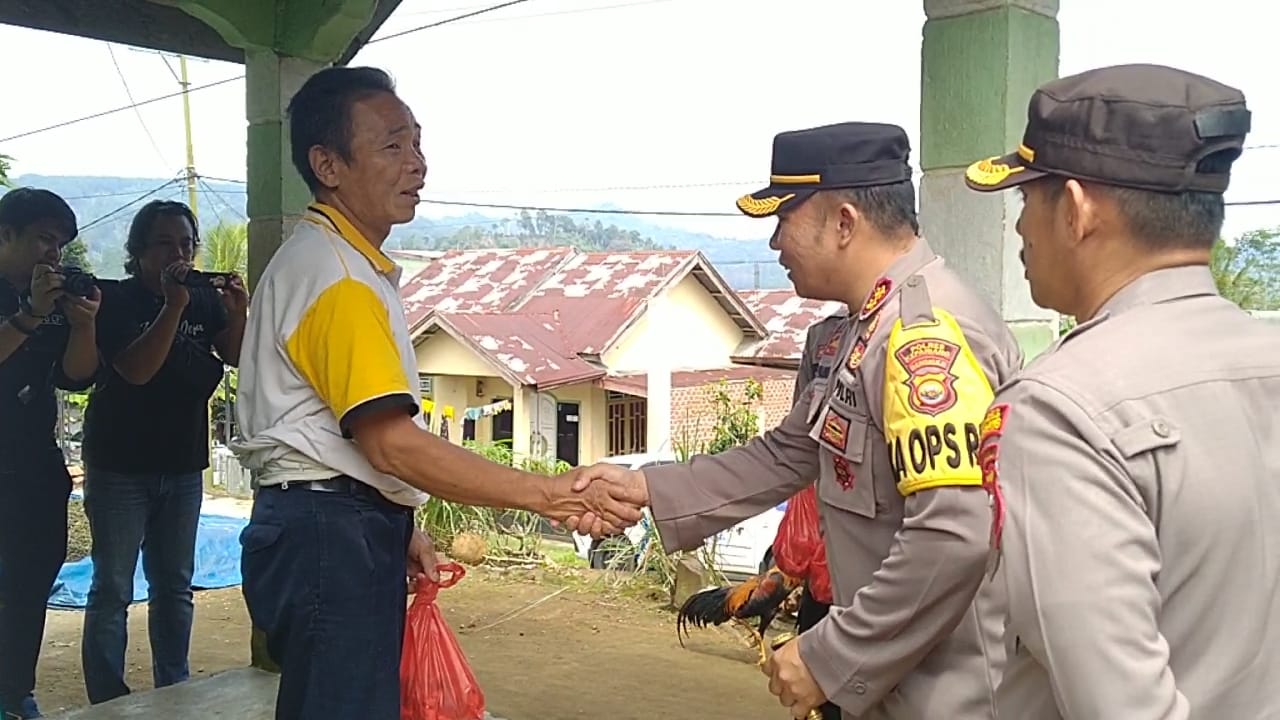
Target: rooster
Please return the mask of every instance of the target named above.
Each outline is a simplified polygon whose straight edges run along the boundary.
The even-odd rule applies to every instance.
[[[773,566],[765,573],[751,578],[736,586],[711,588],[694,594],[683,603],[677,615],[677,636],[683,648],[683,636],[688,635],[688,624],[697,627],[718,626],[729,620],[750,633],[749,646],[760,651],[760,665],[768,662],[764,635],[772,621],[785,610],[785,606],[802,590],[803,581],[786,575]],[[759,617],[759,624],[755,628],[746,620]]]

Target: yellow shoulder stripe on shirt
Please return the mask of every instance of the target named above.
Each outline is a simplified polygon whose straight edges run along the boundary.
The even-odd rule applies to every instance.
[[[367,284],[349,277],[338,281],[324,290],[302,316],[297,327],[284,345],[291,362],[340,421],[354,407],[382,397],[411,393],[391,326],[387,307]]]
[[[935,321],[904,327],[899,318],[890,333],[885,361],[884,426],[891,464],[896,474],[898,490],[904,497],[923,490],[951,486],[982,486],[982,474],[978,458],[981,422],[993,398],[993,390],[954,317],[945,311],[934,308]]]

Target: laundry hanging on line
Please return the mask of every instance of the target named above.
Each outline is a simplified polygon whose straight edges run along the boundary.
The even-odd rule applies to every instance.
[[[482,406],[469,407],[464,410],[464,419],[475,421],[483,417],[487,417],[512,410],[512,403],[508,400],[502,400]]]

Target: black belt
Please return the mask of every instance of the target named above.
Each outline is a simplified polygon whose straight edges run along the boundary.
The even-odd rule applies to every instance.
[[[369,492],[377,492],[372,487],[348,476],[343,475],[321,480],[290,481],[264,486],[264,489],[271,488],[282,490],[299,489],[321,492],[356,494],[361,494]]]
[[[349,494],[366,498],[395,509],[407,511],[411,509],[388,500],[380,491],[368,484],[346,475],[342,475],[326,479],[314,480],[287,481],[282,483],[260,486],[259,490],[274,490],[278,491],[305,490],[317,492]]]

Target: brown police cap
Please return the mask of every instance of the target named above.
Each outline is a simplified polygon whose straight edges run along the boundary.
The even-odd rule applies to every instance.
[[[736,203],[739,210],[750,217],[772,216],[787,206],[794,206],[821,190],[893,184],[911,180],[910,144],[905,131],[897,125],[865,122],[847,122],[785,132],[776,135],[773,142],[770,184],[759,191],[740,197]]]
[[[966,183],[974,190],[986,192],[1006,189],[1047,175],[1054,175],[1159,192],[1200,191],[1222,193],[1228,188],[1231,162],[1240,155],[1252,120],[1241,91],[1197,74],[1163,66],[1136,64],[1101,68],[1051,81],[1037,90],[1031,98],[1023,141],[1013,154],[980,160],[966,169]],[[1201,171],[1197,165],[1211,155],[1227,160]]]

